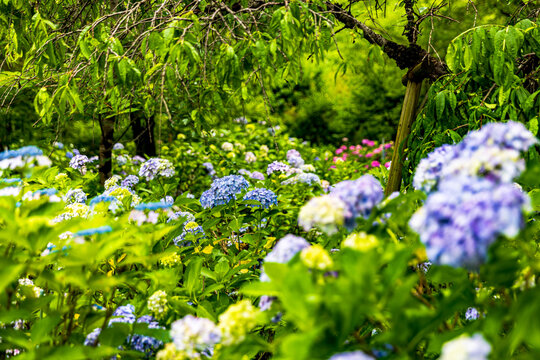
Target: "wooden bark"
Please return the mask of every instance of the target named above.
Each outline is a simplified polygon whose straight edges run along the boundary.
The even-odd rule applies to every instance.
[[[389,195],[394,192],[400,190],[402,175],[403,162],[406,148],[407,140],[411,130],[411,128],[416,116],[416,110],[422,84],[422,81],[408,80],[407,86],[396,137],[388,181],[385,191],[385,195]]]
[[[99,119],[99,122],[101,130],[101,138],[99,150],[99,167],[100,181],[102,185],[104,184],[107,179],[111,177],[112,173],[112,150],[114,143],[114,133],[115,117],[108,117],[110,118]]]
[[[130,118],[131,126],[133,134],[133,138],[136,146],[136,154],[142,156],[146,155],[151,157],[156,156],[156,150],[154,134],[154,129],[155,123],[153,117],[147,118],[144,115],[142,111],[140,112],[134,112],[130,114]]]

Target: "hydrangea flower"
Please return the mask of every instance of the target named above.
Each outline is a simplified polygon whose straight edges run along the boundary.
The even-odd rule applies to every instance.
[[[538,142],[535,136],[521,123],[513,121],[509,121],[505,123],[497,122],[485,124],[481,129],[470,133],[463,139],[463,147],[473,150],[487,146],[496,146],[502,148],[515,150],[520,152],[527,151],[530,147]]]
[[[51,166],[51,160],[46,156],[44,156],[42,150],[35,146],[27,146],[14,150],[7,150],[0,153],[0,169],[16,169],[31,165],[35,163],[39,166]]]
[[[112,188],[118,186],[118,184],[121,179],[122,178],[118,175],[114,175],[112,176],[104,182],[104,188],[107,189],[107,190]]]
[[[105,225],[107,226],[103,226],[95,228],[87,229],[78,231],[72,235],[75,237],[80,236],[90,236],[96,234],[102,234],[107,233],[112,231],[112,230],[111,226]]]
[[[158,319],[163,318],[166,314],[168,310],[168,306],[167,293],[162,290],[158,290],[151,295],[148,299],[147,304],[148,310]]]
[[[243,200],[253,200],[257,201],[261,203],[261,205],[256,205],[254,204],[249,206],[256,207],[262,207],[266,209],[273,205],[277,205],[277,195],[270,190],[263,188],[258,188],[248,192],[244,195]]]
[[[74,169],[79,170],[83,176],[86,172],[86,165],[89,161],[88,157],[85,155],[76,155],[71,158],[69,166]]]
[[[478,319],[480,315],[477,309],[473,307],[469,307],[466,311],[465,316],[466,320],[471,321],[476,320]]]
[[[355,180],[351,180],[343,181],[335,185],[331,191],[329,196],[337,197],[345,203],[346,207],[346,211],[344,214],[346,226],[350,229],[354,228],[356,224],[356,218],[361,217],[368,218],[373,208],[383,199],[384,195],[382,187],[379,182],[371,175],[365,175]]]
[[[345,220],[346,207],[347,205],[338,197],[327,195],[313,198],[301,208],[298,217],[299,225],[303,227],[305,231],[309,231],[312,227],[316,226],[325,232],[331,235],[337,231],[337,227],[343,225]]]
[[[227,204],[232,200],[236,199],[236,195],[249,186],[249,184],[245,179],[245,178],[239,175],[230,175],[214,180],[210,189],[206,191],[202,194],[200,199],[201,205],[205,208],[210,208],[219,205]]]
[[[257,180],[261,180],[264,181],[265,179],[265,178],[264,174],[258,171],[255,171],[251,173],[250,178]]]
[[[484,339],[482,335],[477,333],[472,336],[468,336],[464,335],[443,344],[440,360],[487,360],[491,350],[491,345]]]
[[[232,143],[228,142],[224,142],[221,146],[221,149],[225,151],[230,152],[234,150],[234,145]]]
[[[174,212],[170,213],[168,218],[167,222],[169,222],[180,219],[184,219],[184,225],[189,222],[195,221],[195,216],[188,212],[183,212],[179,211],[181,212]]]
[[[366,234],[365,232],[360,232],[358,233],[353,233],[348,236],[342,243],[342,248],[350,248],[354,250],[361,251],[367,251],[377,246],[379,242],[375,236],[370,234]]]
[[[115,143],[113,146],[113,150],[122,150],[124,149],[124,145],[121,143]]]
[[[289,151],[288,149],[286,156],[287,160],[294,157],[300,157],[301,159],[301,154],[295,149],[290,149]]]
[[[376,360],[372,357],[367,355],[361,351],[354,351],[352,352],[345,352],[336,354],[332,356],[329,360]]]
[[[128,158],[126,156],[120,155],[116,157],[117,164],[120,166],[122,166],[126,164],[128,160]]]
[[[87,194],[81,189],[70,189],[63,198],[63,199],[67,204],[76,203],[85,203],[87,199]]]
[[[206,162],[202,164],[202,165],[208,173],[210,176],[214,176],[216,174],[215,170],[213,166],[210,162]]]
[[[438,191],[430,195],[423,206],[412,217],[409,224],[411,228],[420,234],[421,241],[425,244],[428,257],[433,263],[477,269],[486,259],[488,248],[500,234],[510,238],[516,236],[524,224],[523,211],[530,208],[530,198],[516,187],[509,184],[502,184],[496,185],[485,179],[479,178],[452,178],[441,183]]]
[[[185,240],[189,233],[197,242],[201,239],[205,237],[205,233],[202,227],[193,221],[185,223],[183,231],[180,235],[173,239],[174,244],[179,247],[184,246],[189,246],[193,245],[192,241]]]
[[[245,161],[248,163],[252,163],[256,161],[257,161],[257,159],[256,155],[252,152],[246,152],[245,155]]]
[[[300,254],[300,258],[303,264],[307,267],[313,269],[324,270],[328,270],[333,266],[333,262],[330,256],[326,250],[319,244],[314,245],[303,249]]]
[[[244,168],[240,169],[239,168],[238,172],[241,176],[242,175],[249,177],[251,176],[251,172],[246,169],[242,169]]]
[[[292,259],[297,253],[304,249],[309,247],[310,245],[304,238],[290,234],[289,234],[279,240],[274,247],[270,253],[268,253],[264,260],[265,263],[269,262],[278,263],[286,263]],[[269,277],[265,273],[263,269],[261,272],[260,280],[264,282],[270,281]]]
[[[237,344],[243,341],[250,330],[257,325],[257,319],[259,314],[259,310],[253,306],[249,300],[244,300],[232,305],[223,313],[219,317],[219,323],[218,327],[222,335],[222,343],[225,345]]]
[[[425,158],[421,160],[416,169],[413,181],[414,188],[427,192],[431,191],[438,182],[440,178],[443,166],[449,162],[449,161],[457,156],[457,147],[450,145],[443,145],[432,152]]]
[[[138,176],[134,175],[129,175],[121,182],[121,186],[129,188],[131,188],[140,182]]]
[[[286,164],[282,162],[277,161],[273,161],[275,162],[270,163],[267,168],[267,174],[269,175],[275,172],[278,172],[287,173],[290,169],[289,165]]]
[[[121,306],[116,309],[108,323],[109,327],[116,323],[125,323],[132,324],[136,322],[139,323],[147,323],[149,328],[158,329],[162,329],[153,317],[146,315],[137,319],[134,306],[130,304],[125,306]],[[152,337],[136,334],[127,336],[125,342],[133,350],[145,353],[148,357],[153,355],[163,344],[161,341]],[[88,334],[83,345],[90,346],[98,345],[98,338],[101,332],[101,328],[97,328]]]
[[[170,161],[165,159],[157,158],[151,158],[142,164],[139,171],[139,177],[145,177],[147,181],[154,179],[157,176],[168,177],[166,178],[172,177],[175,173],[174,167]]]
[[[187,357],[193,359],[200,358],[201,353],[205,352],[220,342],[221,338],[220,332],[215,324],[211,320],[204,318],[198,318],[191,315],[188,315],[172,323],[170,332],[175,348]]]
[[[295,168],[301,168],[305,163],[305,161],[300,157],[298,156],[295,156],[288,158],[288,161],[291,166]]]

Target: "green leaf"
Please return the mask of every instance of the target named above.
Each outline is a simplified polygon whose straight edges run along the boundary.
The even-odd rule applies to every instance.
[[[538,117],[534,117],[528,122],[527,126],[529,130],[532,134],[536,136],[538,132],[539,126],[538,121]]]
[[[61,320],[61,316],[56,314],[54,315],[50,315],[36,321],[31,330],[31,339],[34,344],[37,345],[49,340],[50,336],[49,335],[51,332]]]
[[[193,293],[200,283],[200,277],[202,265],[202,258],[193,258],[187,267],[185,274],[185,280],[184,284],[189,293]]]
[[[437,117],[438,119],[442,119],[443,113],[444,115],[445,105],[445,95],[444,91],[437,93],[436,97],[435,102],[436,100],[436,109]]]

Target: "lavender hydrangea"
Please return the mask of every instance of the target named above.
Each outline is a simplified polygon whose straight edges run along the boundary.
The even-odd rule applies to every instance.
[[[86,171],[86,165],[89,161],[88,157],[85,155],[74,155],[70,161],[70,167],[74,169],[78,170],[83,174],[83,176]]]
[[[273,161],[275,162],[270,163],[267,168],[267,174],[269,175],[275,172],[280,172],[284,173],[288,172],[290,168],[289,165],[286,164],[282,162],[277,161]]]
[[[121,183],[122,186],[125,187],[131,188],[139,183],[139,179],[138,176],[134,175],[128,175]]]
[[[213,166],[210,162],[206,162],[202,164],[202,165],[210,176],[215,176],[216,174],[216,172]]]
[[[469,133],[464,139],[462,143],[463,147],[469,149],[474,150],[488,146],[495,146],[506,149],[510,149],[522,152],[523,151],[527,151],[530,147],[538,142],[535,136],[521,123],[513,121],[511,121],[504,123],[489,123],[483,126],[480,130]]]
[[[210,189],[206,191],[202,194],[200,199],[201,205],[205,208],[211,208],[220,205],[227,204],[232,200],[236,199],[236,195],[240,193],[250,185],[245,179],[245,178],[239,175],[230,175],[214,180]]]
[[[265,179],[265,178],[264,174],[258,171],[255,171],[251,173],[250,178],[257,180],[261,180],[264,181]]]
[[[253,200],[257,201],[261,203],[261,205],[249,205],[255,207],[261,207],[266,209],[273,205],[277,205],[277,195],[273,191],[263,188],[258,188],[248,192],[244,195],[243,200]]]
[[[477,309],[473,307],[469,307],[466,311],[465,316],[466,320],[471,321],[476,320],[478,319],[480,315]]]
[[[384,195],[382,187],[377,179],[370,175],[365,175],[355,180],[351,180],[343,181],[335,185],[331,191],[330,196],[338,198],[344,202],[346,206],[346,210],[344,216],[345,226],[350,229],[354,228],[356,224],[356,218],[360,217],[364,218],[368,218],[373,208],[382,201]]]
[[[305,161],[299,156],[294,156],[289,158],[288,157],[288,161],[291,166],[295,168],[301,168],[305,163]]]
[[[310,245],[304,238],[290,234],[289,234],[279,240],[270,253],[268,253],[263,262],[286,263],[292,259],[297,253],[306,248],[310,246]],[[261,272],[260,281],[266,282],[270,280],[263,270]]]
[[[516,236],[524,224],[523,210],[530,208],[530,200],[527,195],[511,184],[494,184],[484,178],[453,178],[442,182],[438,191],[430,195],[423,206],[413,216],[410,221],[411,228],[419,233],[421,241],[425,244],[428,257],[433,263],[477,269],[486,259],[488,247],[501,235],[512,237]]]
[[[174,167],[170,161],[165,159],[157,158],[151,158],[142,164],[139,171],[139,177],[145,177],[147,181],[154,179],[157,176],[168,177],[166,178],[172,177],[175,173]]]
[[[124,149],[124,145],[121,143],[115,143],[113,146],[113,150],[122,150]]]

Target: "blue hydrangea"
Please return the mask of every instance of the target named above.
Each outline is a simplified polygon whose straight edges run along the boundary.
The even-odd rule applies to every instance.
[[[131,188],[137,184],[139,183],[139,178],[135,175],[128,175],[121,183],[122,186],[125,187]]]
[[[364,352],[360,351],[354,351],[352,352],[345,352],[333,355],[329,360],[375,360],[374,358],[365,354]]]
[[[290,169],[289,165],[286,164],[282,162],[277,161],[273,161],[275,162],[270,163],[267,168],[267,174],[269,175],[275,172],[280,172],[285,173],[289,171]]]
[[[206,191],[202,194],[200,199],[201,205],[205,208],[211,208],[220,205],[227,204],[231,201],[236,199],[236,195],[240,193],[250,185],[245,179],[245,178],[239,175],[230,175],[214,180],[210,189]]]
[[[53,147],[60,149],[60,150],[64,149],[64,144],[60,142],[56,141],[53,143]]]
[[[185,223],[183,231],[180,235],[173,239],[174,244],[180,247],[193,245],[193,242],[188,239],[193,238],[197,243],[206,236],[202,227],[195,222],[191,221],[186,223]]]
[[[195,220],[195,216],[188,212],[184,212],[178,211],[180,212],[172,212],[169,216],[167,221],[168,223],[179,219],[184,219],[184,225],[188,222],[196,221]]]
[[[2,178],[4,179],[0,179],[0,183],[9,184],[17,183],[21,183],[22,181],[21,179],[17,178]]]
[[[262,205],[249,205],[255,207],[262,207],[266,209],[273,205],[277,205],[277,195],[270,190],[263,188],[258,188],[248,192],[244,195],[243,200],[252,200],[259,201]]]
[[[251,172],[246,169],[242,169],[244,168],[240,169],[239,168],[238,172],[241,176],[242,175],[249,177],[251,176]]]
[[[91,206],[103,202],[117,202],[118,200],[113,196],[112,196],[101,194],[91,199],[90,204]]]
[[[134,324],[135,322],[140,323],[148,323],[148,328],[155,329],[163,329],[153,317],[148,315],[143,316],[137,319],[134,306],[130,304],[125,306],[121,306],[116,309],[108,323],[109,327],[116,323],[121,323]],[[130,349],[144,353],[146,358],[153,356],[158,349],[163,345],[163,342],[155,338],[134,333],[136,334],[126,336],[125,344],[129,346]],[[89,346],[99,345],[98,338],[101,332],[101,328],[97,328],[88,334],[84,342],[84,345]],[[119,349],[123,349],[122,345]]]
[[[151,158],[142,164],[139,171],[139,177],[145,177],[147,181],[154,179],[157,176],[168,177],[166,178],[172,177],[175,173],[174,167],[170,161],[165,159],[159,158]]]
[[[351,180],[343,181],[335,185],[331,191],[330,196],[338,198],[344,202],[346,206],[346,211],[344,215],[346,228],[353,229],[356,225],[356,218],[361,217],[367,219],[370,215],[373,208],[381,202],[384,196],[383,190],[378,180],[371,175],[365,175],[355,180]]]
[[[110,226],[106,225],[107,226],[102,226],[100,227],[82,230],[79,231],[73,234],[73,236],[90,236],[96,234],[102,234],[107,233],[112,231],[112,229]]]
[[[467,149],[474,150],[488,146],[496,146],[502,148],[514,150],[521,152],[526,151],[533,145],[539,142],[534,135],[521,123],[513,121],[510,121],[505,123],[498,122],[494,123],[489,123],[485,125],[479,130],[470,133],[462,140],[462,147]]]
[[[85,203],[87,199],[87,194],[81,189],[70,189],[63,198],[63,199],[67,204],[78,203]]]
[[[444,165],[457,156],[457,146],[447,145],[443,145],[432,152],[425,158],[421,160],[416,169],[413,181],[413,185],[415,189],[422,190],[426,192],[430,191],[438,184]]]
[[[311,173],[303,173],[298,175],[298,180],[301,184],[302,183],[310,185],[315,184],[320,184],[321,182],[319,176],[315,174]]]
[[[38,156],[43,155],[43,151],[37,147],[35,146],[27,146],[14,150],[8,150],[1,152],[0,153],[0,161],[3,160],[10,159],[18,157],[27,157]]]
[[[297,253],[306,248],[310,246],[310,245],[304,238],[290,234],[289,234],[279,240],[274,247],[270,253],[268,253],[263,262],[286,263],[292,259]],[[264,282],[270,280],[263,270],[261,274],[260,280]]]
[[[471,321],[476,320],[478,319],[480,315],[477,309],[473,307],[469,307],[466,311],[465,316],[466,320]]]
[[[172,204],[160,201],[161,202],[156,202],[142,203],[135,206],[135,210],[147,210],[154,211],[160,209],[171,208]]]
[[[428,257],[433,263],[449,265],[457,267],[461,266],[470,269],[477,269],[486,259],[488,247],[501,235],[512,237],[516,236],[524,224],[523,210],[530,207],[530,198],[515,186],[510,184],[494,184],[486,179],[465,177],[449,179],[441,182],[438,191],[431,194],[427,199],[423,207],[414,214],[410,221],[411,228],[420,234],[421,241],[425,244]]]

